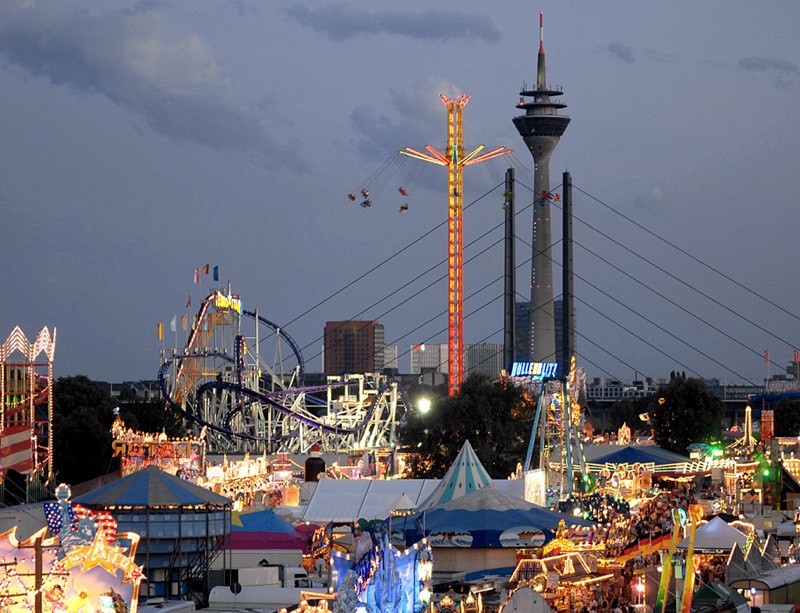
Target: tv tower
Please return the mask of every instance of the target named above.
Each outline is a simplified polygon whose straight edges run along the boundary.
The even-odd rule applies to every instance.
[[[551,202],[553,198],[550,193],[549,166],[550,157],[570,121],[570,117],[558,115],[558,110],[565,108],[568,104],[554,99],[563,94],[562,90],[547,87],[543,33],[543,12],[540,12],[540,39],[535,87],[529,90],[524,83],[517,108],[525,110],[525,114],[515,117],[513,121],[534,159],[534,191],[530,317],[531,325],[531,362],[555,362],[555,331],[551,218]]]

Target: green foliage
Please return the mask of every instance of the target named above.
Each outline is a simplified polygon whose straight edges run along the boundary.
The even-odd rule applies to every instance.
[[[724,411],[723,402],[710,389],[702,379],[694,378],[688,379],[680,375],[676,375],[652,397],[648,408],[656,444],[677,453],[685,455],[687,446],[694,442],[710,442],[719,437]]]
[[[72,484],[80,483],[110,472],[116,467],[112,463],[112,438],[110,430],[114,420],[113,410],[116,405],[114,398],[94,382],[84,376],[62,377],[56,381],[53,388],[54,414],[52,428],[54,451],[53,466],[57,481]]]
[[[181,414],[174,408],[168,405],[162,400],[154,400],[129,403],[124,405],[120,408],[120,417],[124,423],[126,428],[147,433],[159,434],[163,431],[169,438],[185,437],[186,432]]]
[[[400,445],[411,453],[406,476],[417,478],[441,478],[453,462],[465,440],[469,440],[477,455],[492,478],[505,478],[516,469],[517,463],[524,460],[536,405],[524,396],[522,389],[514,385],[492,381],[484,375],[473,375],[464,380],[459,395],[433,400],[430,412],[424,415],[415,410],[407,415],[399,431]]]
[[[800,435],[800,401],[794,400],[788,398],[784,398],[772,407],[774,411],[774,430],[775,436],[786,437],[795,437]]]
[[[639,398],[623,398],[614,402],[608,410],[606,425],[607,430],[615,432],[625,423],[630,428],[632,433],[639,431],[644,431],[649,432],[650,426],[640,419],[640,415],[648,412],[651,398],[647,397],[641,397]]]

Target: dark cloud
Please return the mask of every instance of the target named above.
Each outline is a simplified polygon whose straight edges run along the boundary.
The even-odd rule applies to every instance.
[[[446,138],[441,129],[442,119],[446,112],[438,93],[452,97],[456,96],[459,91],[455,85],[443,80],[427,79],[406,90],[391,92],[389,107],[380,107],[385,110],[380,114],[371,108],[359,107],[353,110],[350,116],[350,122],[353,129],[360,137],[356,142],[357,149],[367,159],[379,159],[403,146],[408,146],[419,149],[426,144],[437,146],[437,138]]]
[[[798,66],[788,61],[769,56],[763,57],[749,57],[743,58],[738,62],[738,66],[742,69],[769,73],[775,76],[777,87],[785,87],[797,83],[800,72]]]
[[[314,10],[298,5],[286,8],[286,14],[299,23],[322,33],[332,40],[340,41],[352,38],[360,34],[391,34],[426,40],[476,39],[494,43],[500,40],[500,34],[487,16],[473,13],[429,9],[413,14],[394,11],[379,11],[371,12],[348,5],[330,4]]]
[[[614,42],[607,45],[606,49],[609,53],[627,63],[635,63],[636,59],[632,49],[626,45],[618,42]]]
[[[222,73],[213,49],[195,33],[176,37],[160,14],[151,8],[97,15],[82,11],[64,12],[56,8],[28,10],[7,3],[0,8],[0,56],[32,75],[85,94],[99,94],[145,118],[152,129],[173,140],[194,142],[216,149],[259,153],[293,168],[300,169],[305,165],[300,158],[274,142],[256,116],[238,101],[232,86]]]

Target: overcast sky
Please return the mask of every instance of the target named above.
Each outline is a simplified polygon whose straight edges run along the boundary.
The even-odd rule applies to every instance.
[[[544,10],[548,82],[562,87],[571,122],[551,162],[551,185],[568,169],[575,185],[575,257],[579,360],[592,376],[667,376],[672,369],[732,381],[760,381],[767,372],[762,352],[769,348],[772,374],[790,362],[800,339],[800,254],[798,248],[800,173],[800,45],[797,40],[800,6],[795,0],[757,3],[734,0],[698,2],[423,1],[281,2],[244,1],[0,2],[0,246],[3,268],[0,341],[19,324],[31,340],[43,325],[59,330],[54,372],[113,381],[155,378],[160,362],[156,323],[166,321],[166,347],[174,344],[168,321],[184,312],[190,294],[194,310],[211,287],[210,275],[195,286],[192,271],[208,262],[252,310],[283,326],[302,348],[310,370],[321,370],[320,346],[325,320],[379,319],[403,353],[415,342],[445,342],[447,289],[443,281],[426,286],[446,273],[446,172],[441,168],[393,155],[403,147],[446,146],[447,118],[439,94],[472,96],[464,111],[465,148],[506,145],[513,155],[465,169],[465,214],[465,342],[502,342],[502,188],[498,188],[509,165],[517,172],[518,292],[529,294],[532,161],[512,123],[520,88],[535,81],[539,10]],[[364,209],[346,197],[369,185],[374,206]]]

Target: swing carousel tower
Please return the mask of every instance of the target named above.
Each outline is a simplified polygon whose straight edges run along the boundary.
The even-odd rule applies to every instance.
[[[543,41],[543,13],[540,13],[539,44],[536,85],[530,90],[524,83],[517,108],[525,110],[525,114],[513,118],[513,122],[532,155],[534,162],[534,199],[532,238],[532,258],[530,311],[531,333],[530,361],[535,362],[553,362],[556,356],[553,278],[553,258],[551,224],[551,204],[549,170],[549,160],[570,121],[569,117],[557,114],[568,104],[555,99],[563,94],[562,89],[548,86],[546,78],[545,57]]]
[[[510,149],[501,146],[479,155],[484,148],[483,144],[465,156],[463,147],[462,112],[470,97],[463,93],[455,99],[439,94],[448,112],[448,142],[445,155],[429,145],[424,146],[428,153],[407,147],[398,153],[448,168],[448,173],[448,363],[448,392],[451,397],[458,392],[462,383],[464,369],[463,306],[463,167],[509,153]]]

